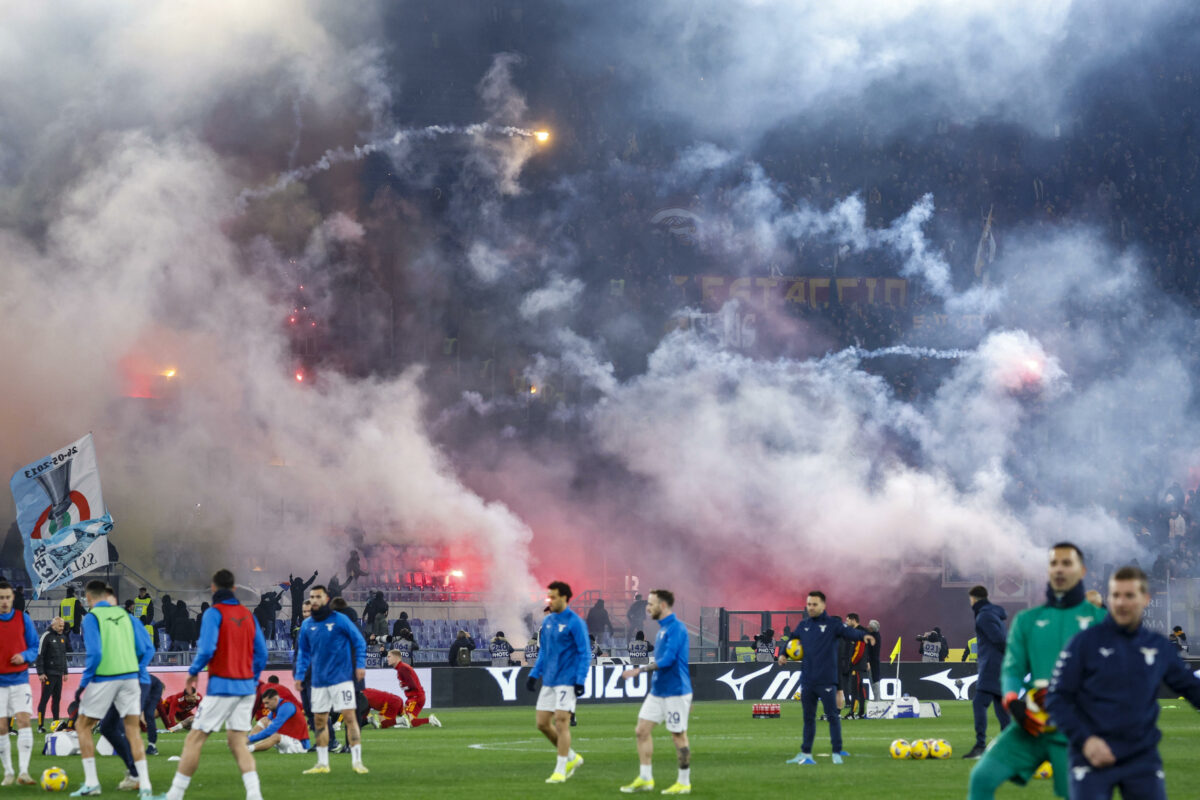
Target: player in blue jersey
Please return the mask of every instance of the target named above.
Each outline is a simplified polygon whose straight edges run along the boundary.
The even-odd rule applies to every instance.
[[[311,705],[316,733],[317,764],[302,774],[326,774],[330,772],[328,744],[331,712],[341,713],[351,751],[353,772],[364,775],[369,772],[362,761],[360,731],[357,720],[355,682],[364,680],[366,644],[361,632],[348,617],[332,609],[328,592],[324,586],[314,586],[310,591],[311,614],[301,627],[294,670],[297,692],[304,692],[303,682],[311,667]]]
[[[527,689],[535,691],[540,677],[542,685],[537,704],[537,727],[557,748],[557,758],[555,770],[546,783],[564,783],[584,761],[571,747],[570,725],[577,698],[583,695],[591,659],[588,631],[582,619],[568,607],[572,594],[570,586],[559,580],[548,585],[548,602],[551,613],[545,615],[539,635],[539,651],[537,661],[527,681]]]
[[[651,673],[650,691],[642,706],[635,731],[640,767],[639,776],[631,783],[620,788],[623,793],[648,792],[654,789],[652,770],[653,728],[662,723],[671,734],[676,748],[678,764],[678,780],[661,794],[690,794],[690,747],[687,732],[687,724],[693,695],[689,671],[689,637],[686,627],[673,613],[674,594],[668,590],[656,589],[651,592],[647,608],[651,617],[660,623],[654,646],[655,662],[623,671],[622,677],[627,680],[645,672]]]

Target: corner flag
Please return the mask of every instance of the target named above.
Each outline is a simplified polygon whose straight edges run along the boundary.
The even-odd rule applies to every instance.
[[[889,663],[895,663],[900,655],[901,638],[898,636],[897,641],[890,654],[890,658]]]

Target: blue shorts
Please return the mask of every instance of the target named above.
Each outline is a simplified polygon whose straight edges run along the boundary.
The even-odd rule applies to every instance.
[[[1072,765],[1070,770],[1069,791],[1069,800],[1111,800],[1115,789],[1120,789],[1122,797],[1143,800],[1166,800],[1165,779],[1161,759],[1156,751],[1104,769],[1093,768],[1073,752]]]

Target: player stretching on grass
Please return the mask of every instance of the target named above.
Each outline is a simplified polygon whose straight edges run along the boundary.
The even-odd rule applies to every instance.
[[[567,583],[556,581],[548,585],[550,613],[544,617],[539,637],[540,650],[537,661],[527,680],[527,690],[536,691],[538,678],[543,680],[536,707],[537,728],[557,747],[556,768],[546,783],[564,783],[585,760],[571,748],[570,719],[576,705],[576,699],[583,694],[591,658],[591,653],[587,629],[580,617],[567,606],[573,594]]]
[[[1086,571],[1083,554],[1073,543],[1062,542],[1049,549],[1047,603],[1018,613],[1011,626],[1001,670],[1001,688],[1004,693],[1003,703],[1013,722],[1002,731],[972,770],[969,781],[969,800],[993,798],[997,789],[1009,779],[1023,786],[1043,762],[1048,760],[1052,765],[1055,796],[1068,797],[1068,775],[1067,740],[1061,731],[1046,727],[1046,714],[1040,709],[1059,655],[1075,635],[1105,618],[1107,612],[1087,602],[1082,581]]]
[[[644,672],[652,673],[650,691],[640,710],[635,731],[640,767],[639,776],[631,783],[620,788],[623,793],[648,792],[653,790],[652,761],[653,746],[652,733],[655,726],[664,722],[675,744],[678,760],[678,777],[676,783],[661,793],[670,795],[690,794],[690,750],[687,727],[692,697],[692,689],[688,667],[689,637],[685,626],[673,613],[674,594],[670,591],[659,589],[651,592],[647,608],[652,618],[658,621],[660,626],[655,643],[655,662],[624,671],[622,677],[626,680]]]

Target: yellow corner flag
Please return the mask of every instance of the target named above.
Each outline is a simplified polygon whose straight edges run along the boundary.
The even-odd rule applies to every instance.
[[[898,636],[897,641],[890,654],[890,659],[889,663],[895,663],[899,656],[900,652],[901,640]]]

